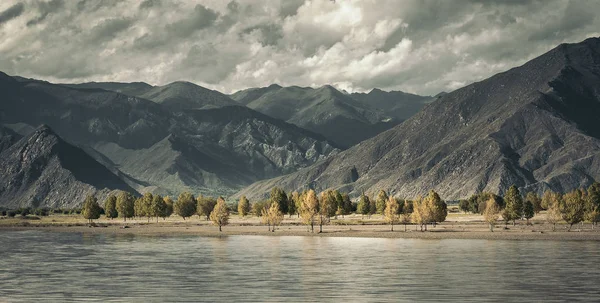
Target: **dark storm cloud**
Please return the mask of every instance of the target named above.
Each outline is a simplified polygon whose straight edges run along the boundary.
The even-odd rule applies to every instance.
[[[167,29],[170,34],[176,35],[182,37],[187,37],[199,30],[209,27],[214,24],[218,16],[218,14],[214,11],[205,7],[205,6],[199,4],[195,6],[195,7],[191,15],[183,19],[173,23],[167,25]]]
[[[0,13],[0,25],[15,18],[19,16],[23,13],[24,9],[24,4],[22,3],[18,3]]]
[[[248,87],[265,86],[275,82],[285,85],[316,86],[331,84],[349,91],[367,91],[374,87],[424,94],[435,94],[441,91],[449,91],[521,64],[561,43],[580,41],[590,36],[600,36],[600,21],[595,12],[600,11],[599,1],[535,0],[528,1],[506,0],[380,0],[372,1],[350,0],[227,0],[139,0],[2,0],[0,4],[0,71],[62,82],[95,81],[144,81],[160,85],[177,80],[186,80],[227,92]]]

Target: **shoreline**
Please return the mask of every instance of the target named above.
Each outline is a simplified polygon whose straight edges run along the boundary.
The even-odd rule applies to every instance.
[[[550,231],[540,228],[525,228],[518,226],[508,230],[504,230],[500,227],[493,232],[481,228],[488,228],[483,224],[461,224],[463,230],[458,230],[454,224],[441,224],[424,232],[414,230],[414,226],[409,226],[405,233],[403,225],[395,225],[395,231],[391,232],[388,225],[331,225],[323,226],[323,233],[318,233],[318,226],[315,227],[315,233],[308,232],[306,226],[290,225],[283,225],[278,227],[275,232],[267,231],[267,226],[253,225],[229,225],[223,227],[223,231],[219,232],[216,226],[205,224],[195,224],[191,222],[187,224],[136,223],[128,224],[99,224],[95,226],[79,224],[75,225],[71,224],[18,224],[0,225],[0,232],[9,231],[27,231],[32,230],[39,231],[65,233],[80,233],[88,235],[122,235],[171,237],[184,236],[218,237],[231,236],[281,236],[338,237],[408,239],[433,239],[437,240],[448,239],[512,240],[582,241],[600,241],[600,230],[585,229],[581,231],[575,228],[569,232],[564,230]]]

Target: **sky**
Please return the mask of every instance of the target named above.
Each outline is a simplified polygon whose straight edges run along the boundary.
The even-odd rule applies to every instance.
[[[424,95],[434,95],[443,91],[448,92],[497,73],[522,64],[564,42],[579,42],[588,37],[600,36],[600,20],[594,12],[600,12],[600,1],[543,0],[539,1],[493,0],[365,0],[361,1],[345,0],[244,0],[167,1],[155,0],[133,1],[91,0],[2,0],[0,4],[0,71],[8,74],[64,83],[99,81],[131,82],[142,81],[155,85],[162,85],[182,80],[227,93],[251,87],[261,87],[275,83],[285,86],[295,85],[316,87],[329,84],[348,91],[369,91],[373,88],[402,91]]]

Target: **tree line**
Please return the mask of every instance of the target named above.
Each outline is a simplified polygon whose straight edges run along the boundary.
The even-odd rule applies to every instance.
[[[431,190],[426,196],[419,196],[411,200],[398,198],[390,195],[385,190],[380,190],[374,199],[362,192],[357,202],[352,202],[348,194],[333,190],[326,190],[318,194],[314,190],[296,191],[287,194],[283,189],[276,187],[271,190],[269,199],[252,203],[244,196],[240,197],[239,201],[230,208],[223,197],[198,196],[185,192],[179,195],[175,201],[168,197],[147,193],[140,197],[136,197],[129,193],[122,191],[115,195],[109,195],[104,202],[103,210],[94,196],[87,196],[81,211],[85,218],[90,220],[97,219],[103,211],[107,218],[121,218],[125,221],[129,218],[136,217],[157,218],[166,218],[174,213],[185,219],[197,215],[211,221],[220,228],[228,223],[231,209],[236,209],[240,217],[252,214],[261,218],[261,222],[271,231],[281,224],[285,215],[297,215],[310,232],[314,232],[317,225],[319,233],[334,218],[354,213],[369,217],[374,214],[380,214],[393,232],[394,225],[403,224],[406,232],[406,224],[414,224],[416,228],[426,232],[428,225],[433,225],[445,221],[448,211],[448,206],[435,191]],[[459,209],[466,212],[482,214],[493,232],[494,223],[501,217],[506,225],[511,221],[514,225],[517,220],[529,220],[542,210],[547,210],[547,221],[554,226],[563,219],[569,226],[569,231],[573,225],[588,220],[594,227],[600,219],[600,183],[595,182],[586,189],[577,189],[564,194],[547,190],[541,198],[534,192],[529,192],[523,197],[515,185],[511,186],[503,196],[483,192],[474,195],[467,199],[459,201]]]

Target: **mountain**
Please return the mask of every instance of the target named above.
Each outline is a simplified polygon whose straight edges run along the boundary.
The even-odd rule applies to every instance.
[[[487,191],[501,194],[512,184],[516,184],[523,192],[532,191],[542,192],[547,189],[564,191],[588,185],[595,180],[600,180],[600,125],[596,122],[600,114],[600,38],[591,38],[577,44],[564,44],[520,66],[444,95],[426,106],[417,114],[401,124],[334,156],[292,174],[256,183],[239,192],[253,198],[264,195],[272,186],[280,186],[286,190],[339,188],[356,196],[363,191],[373,195],[379,189],[388,190],[397,196],[410,198],[434,189],[445,199],[465,198],[478,191]]]
[[[87,82],[89,83],[71,84],[59,84],[61,85],[73,88],[86,89],[102,89],[117,92],[125,95],[134,96],[140,96],[154,88],[155,87],[144,82],[121,83],[119,82]]]
[[[383,112],[354,99],[350,96],[341,92],[328,85],[315,89],[307,87],[282,87],[278,85],[272,85],[264,88],[252,88],[234,93],[231,98],[246,106],[262,113],[288,122],[320,134],[343,148],[347,148],[363,140],[371,137],[395,125],[399,122]]]
[[[422,109],[427,104],[435,100],[433,97],[423,96],[397,91],[392,91],[388,92],[376,88],[367,93],[354,93],[350,94],[351,97],[361,102],[370,109],[377,111],[381,111],[401,121],[408,119]]]
[[[170,110],[179,111],[191,109],[216,108],[226,106],[237,105],[237,103],[218,91],[207,89],[189,82],[178,81],[164,86],[154,87],[143,94],[139,95],[139,97],[154,101],[163,105]]]
[[[200,192],[210,194],[228,194],[258,180],[282,175],[310,165],[340,151],[322,136],[239,105],[208,109],[179,111],[170,109],[164,104],[99,88],[76,88],[39,81],[16,81],[10,77],[0,75],[0,92],[4,97],[0,106],[0,124],[22,135],[28,135],[35,125],[47,124],[68,142],[80,146],[83,150],[132,187],[141,192],[149,191],[174,195],[183,191]]]
[[[0,153],[0,205],[10,208],[17,208],[23,206],[64,208],[65,207],[74,207],[82,203],[86,195],[94,194],[100,199],[104,199],[107,194],[114,190],[125,190],[134,193],[133,189],[80,149],[67,143],[52,131],[49,127],[42,125],[29,135],[22,138]]]

